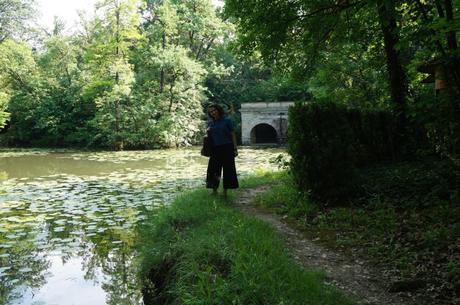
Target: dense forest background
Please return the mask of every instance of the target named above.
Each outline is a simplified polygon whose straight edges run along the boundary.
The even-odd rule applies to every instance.
[[[458,40],[460,0],[326,0],[258,1],[226,0],[224,8],[215,8],[209,0],[100,0],[95,7],[95,16],[89,17],[81,14],[79,31],[69,34],[64,21],[56,19],[52,31],[33,26],[36,10],[34,0],[0,0],[0,106],[1,144],[11,146],[45,146],[102,147],[116,149],[174,147],[192,144],[202,132],[205,105],[216,102],[223,104],[237,123],[240,104],[245,102],[283,100],[322,102],[326,100],[363,109],[385,109],[397,114],[402,135],[409,121],[425,127],[434,150],[442,154],[458,153],[460,120],[459,99],[460,78]],[[443,84],[435,91],[433,82],[435,69]]]

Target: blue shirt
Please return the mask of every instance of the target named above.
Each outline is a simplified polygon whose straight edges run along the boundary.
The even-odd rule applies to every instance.
[[[211,120],[208,124],[213,142],[213,146],[216,146],[233,143],[232,138],[232,134],[231,134],[234,130],[233,123],[228,117],[224,117],[217,120]]]

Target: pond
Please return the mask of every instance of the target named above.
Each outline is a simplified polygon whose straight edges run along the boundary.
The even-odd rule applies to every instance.
[[[144,218],[145,212],[169,204],[176,194],[188,188],[204,185],[204,181],[207,159],[199,155],[197,147],[191,149],[117,152],[90,152],[35,150],[0,150],[0,305],[66,305],[77,304],[100,305],[132,305],[143,304],[138,274],[138,262],[134,247],[136,240],[136,227]],[[240,177],[259,169],[277,170],[277,165],[272,162],[284,150],[274,149],[256,149],[242,148],[237,159],[237,167]]]

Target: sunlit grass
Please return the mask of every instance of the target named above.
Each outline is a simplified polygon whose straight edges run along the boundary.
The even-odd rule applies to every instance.
[[[139,244],[143,260],[143,277],[150,285],[149,304],[310,304],[352,304],[341,295],[323,283],[324,278],[323,274],[302,269],[295,263],[277,234],[266,224],[258,220],[246,217],[231,207],[232,204],[219,197],[210,196],[208,190],[195,190],[179,196],[170,207],[165,208],[152,216],[141,229],[140,234],[142,238]],[[261,180],[253,178],[243,179],[242,184],[247,187],[259,184]],[[267,173],[260,176],[272,180],[273,175]]]
[[[260,168],[255,170],[251,175],[242,176],[240,180],[240,187],[244,189],[245,188],[252,188],[264,185],[271,184],[284,177],[285,173],[282,171],[276,171]]]

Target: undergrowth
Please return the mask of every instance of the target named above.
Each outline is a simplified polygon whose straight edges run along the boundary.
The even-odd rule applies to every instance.
[[[460,280],[459,242],[460,230],[459,171],[442,161],[431,162],[410,162],[386,165],[367,169],[361,172],[362,187],[366,190],[366,195],[351,202],[345,202],[340,206],[329,207],[324,204],[316,204],[296,192],[291,177],[287,174],[281,179],[276,179],[268,192],[259,196],[257,200],[260,204],[291,216],[313,238],[328,246],[343,250],[347,253],[357,253],[383,269],[382,274],[393,281],[389,286],[389,290],[408,292],[421,297],[425,304],[454,304],[459,302]],[[392,285],[399,282],[418,283],[405,287]]]

